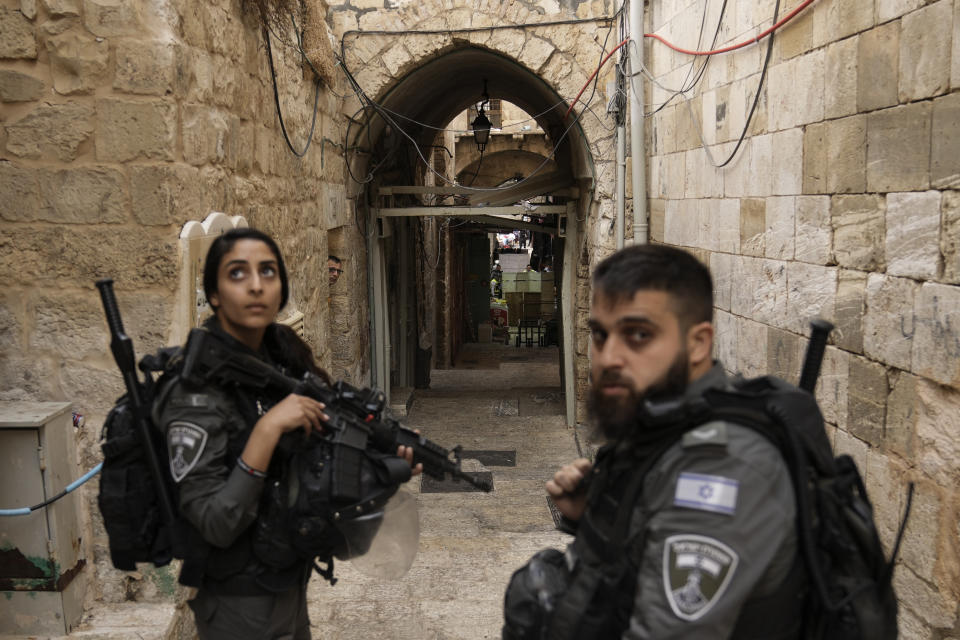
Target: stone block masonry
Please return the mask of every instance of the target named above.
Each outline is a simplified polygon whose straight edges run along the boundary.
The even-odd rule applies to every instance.
[[[696,132],[681,131],[677,119],[688,111],[685,99],[701,117],[706,142],[731,147],[744,123],[760,62],[757,48],[711,58],[704,81],[650,120],[656,137],[649,166],[657,168],[655,196],[663,202],[663,241],[706,253],[715,278],[719,356],[746,375],[777,374],[794,381],[812,316],[821,315],[835,323],[817,394],[837,451],[851,453],[864,473],[884,542],[891,545],[903,510],[906,481],[918,482],[917,517],[906,534],[913,537],[897,570],[902,638],[954,637],[960,579],[957,473],[960,462],[956,417],[960,410],[960,171],[960,5],[949,0],[878,0],[871,2],[821,0],[779,30],[765,84],[764,117],[753,119],[739,154],[720,172],[725,200],[739,202],[739,246],[720,246],[718,220],[703,218],[703,206],[712,199],[702,190],[717,178],[701,179],[703,160]],[[682,40],[701,7],[654,0],[652,30],[674,41]],[[663,84],[682,79],[690,60],[651,42],[645,62]],[[718,47],[747,39],[765,26],[738,10],[736,17],[724,18]],[[658,89],[647,95],[654,108],[671,95]]]

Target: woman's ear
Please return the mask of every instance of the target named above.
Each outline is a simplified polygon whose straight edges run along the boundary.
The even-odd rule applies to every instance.
[[[219,305],[219,298],[217,293],[212,293],[209,298],[208,302],[212,309],[216,309]]]
[[[691,326],[687,332],[687,349],[689,360],[690,369],[694,370],[704,366],[704,362],[708,365],[712,364],[712,352],[714,332],[714,328],[711,322],[704,321]]]

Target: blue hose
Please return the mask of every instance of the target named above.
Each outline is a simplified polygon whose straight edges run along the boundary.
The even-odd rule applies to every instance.
[[[47,500],[31,507],[11,509],[0,509],[0,517],[5,516],[14,516],[27,515],[36,510],[46,506],[68,494],[86,482],[102,470],[103,463],[101,462],[82,476],[67,486],[62,492]]]

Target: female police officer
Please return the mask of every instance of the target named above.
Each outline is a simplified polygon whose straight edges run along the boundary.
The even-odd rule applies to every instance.
[[[277,475],[278,462],[274,453],[281,436],[286,432],[322,430],[325,405],[311,398],[294,394],[278,398],[234,386],[207,385],[198,389],[177,382],[161,394],[153,415],[165,433],[171,472],[178,487],[180,513],[189,526],[191,556],[185,559],[181,575],[202,575],[195,598],[190,603],[201,639],[310,639],[306,602],[306,586],[311,566],[301,559],[283,568],[257,557],[252,545],[265,481]],[[310,349],[292,330],[273,321],[289,297],[287,273],[278,247],[270,237],[254,229],[234,229],[217,238],[209,249],[204,268],[204,290],[215,315],[204,326],[214,338],[233,350],[255,356],[295,378],[309,370],[326,379],[327,375],[316,367]],[[412,452],[402,448],[397,454],[412,461]]]

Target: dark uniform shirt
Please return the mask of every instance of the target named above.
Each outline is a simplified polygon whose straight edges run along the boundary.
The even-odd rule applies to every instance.
[[[709,422],[689,432],[660,458],[646,477],[640,503],[636,505],[630,531],[643,533],[642,559],[630,625],[622,637],[636,640],[715,639],[731,637],[745,604],[776,592],[784,583],[797,558],[794,494],[788,469],[778,449],[765,438],[748,428],[725,422]],[[727,387],[729,382],[720,364],[715,364],[712,370],[689,386],[685,394],[694,398],[710,388]]]

